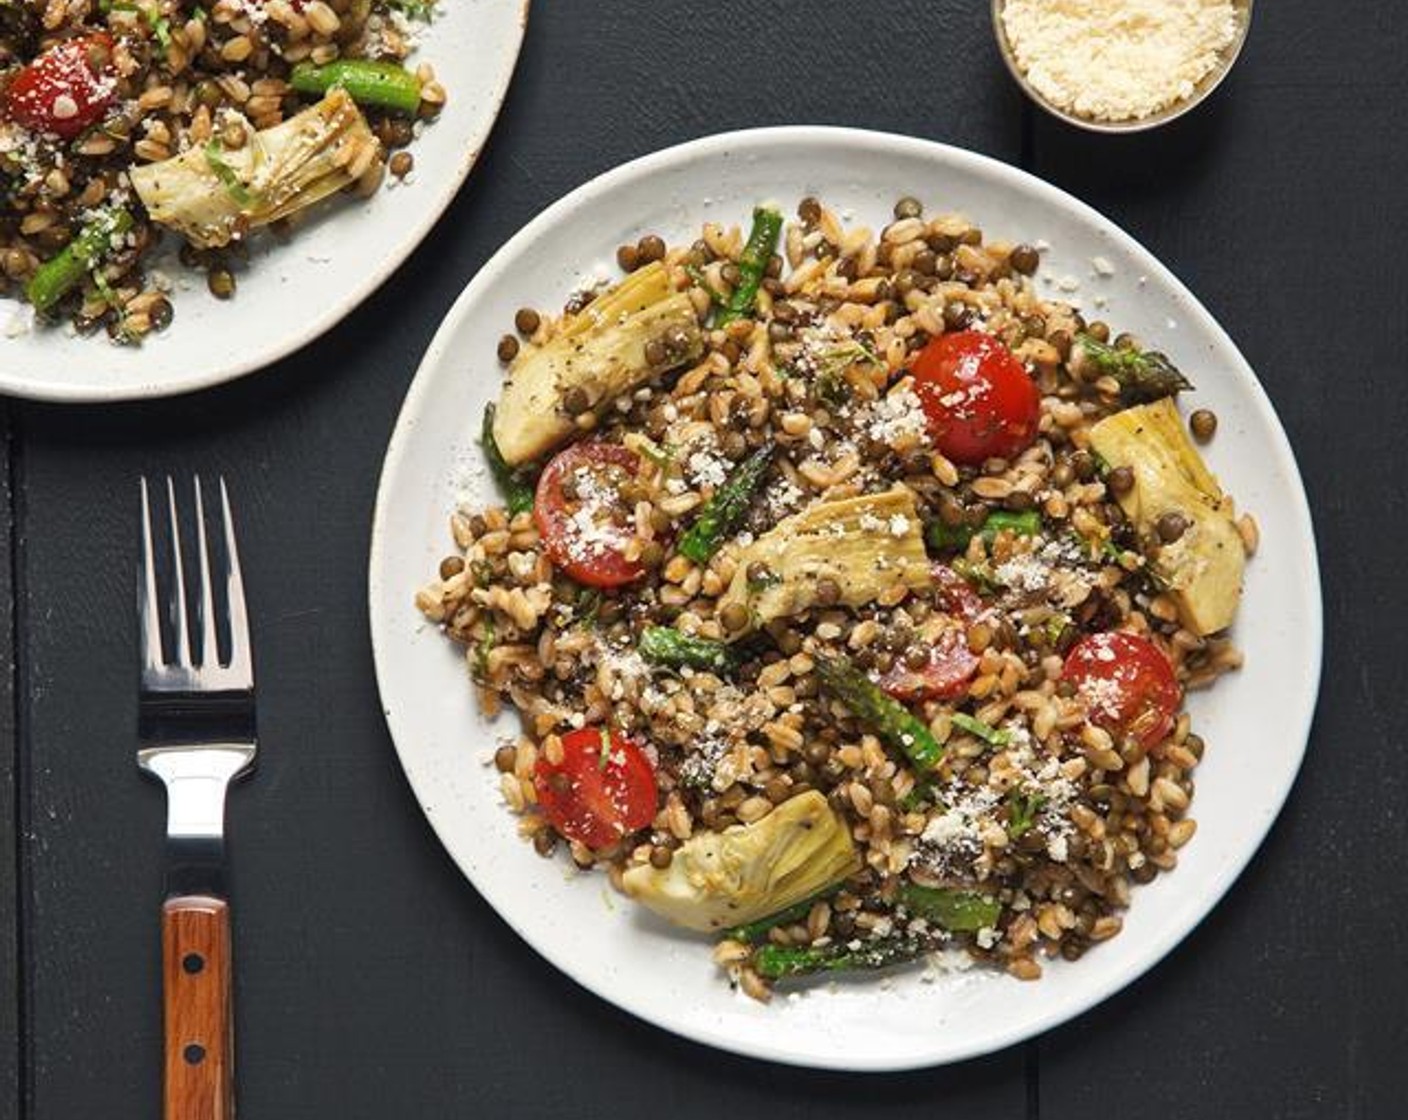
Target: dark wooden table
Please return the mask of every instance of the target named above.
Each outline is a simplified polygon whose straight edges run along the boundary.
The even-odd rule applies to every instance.
[[[1093,139],[1046,120],[1022,101],[999,62],[981,0],[884,0],[761,5],[741,0],[538,0],[516,81],[481,165],[426,244],[355,316],[298,355],[225,389],[167,402],[99,409],[4,405],[3,644],[0,773],[0,1113],[42,1120],[155,1117],[159,1110],[158,909],[163,803],[133,767],[135,480],[141,472],[224,472],[238,494],[261,656],[261,774],[232,797],[240,1107],[246,1117],[809,1117],[1404,1117],[1408,1103],[1408,968],[1393,930],[1408,906],[1408,770],[1404,758],[1408,703],[1402,668],[1408,407],[1408,127],[1408,14],[1383,0],[1260,3],[1244,61],[1213,101],[1185,121],[1141,139]],[[436,843],[402,777],[379,711],[367,637],[365,571],[371,507],[383,448],[418,358],[453,297],[499,244],[553,198],[624,159],[721,129],[794,122],[840,123],[944,139],[1028,168],[1103,209],[1172,266],[1219,317],[1259,372],[1297,448],[1315,514],[1324,570],[1328,645],[1319,713],[1304,773],[1263,851],[1214,915],[1154,972],[1098,1009],[1032,1043],[951,1069],[857,1078],[785,1069],[712,1053],[630,1019],[569,983],[528,950],[472,891]]]

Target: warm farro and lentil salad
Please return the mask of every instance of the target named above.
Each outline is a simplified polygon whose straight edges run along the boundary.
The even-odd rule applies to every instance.
[[[484,708],[517,707],[524,731],[493,754],[505,799],[540,854],[566,846],[577,866],[602,868],[620,891],[680,926],[716,935],[716,961],[749,995],[765,999],[776,982],[814,973],[876,969],[952,950],[1033,980],[1048,957],[1072,960],[1119,932],[1134,887],[1172,869],[1193,832],[1193,773],[1204,752],[1182,700],[1240,662],[1228,637],[1256,524],[1234,510],[1194,446],[1214,437],[1216,415],[1200,408],[1183,421],[1174,399],[1192,386],[1165,356],[1037,291],[1038,249],[989,239],[969,222],[901,198],[878,237],[806,197],[791,222],[770,206],[755,210],[750,234],[706,223],[697,241],[672,247],[653,234],[618,250],[624,280],[575,295],[559,318],[524,308],[497,347],[508,380],[483,419],[482,442],[503,503],[453,514],[454,547],[416,603],[465,653]]]
[[[0,0],[0,294],[24,298],[44,319],[72,321],[81,331],[105,327],[111,338],[132,343],[170,323],[173,313],[170,277],[148,266],[164,229],[179,239],[181,264],[206,271],[209,290],[220,299],[232,297],[249,236],[264,227],[285,238],[310,206],[344,189],[368,195],[382,182],[387,166],[397,179],[412,172],[411,143],[423,121],[438,114],[446,95],[426,63],[413,70],[402,64],[415,47],[415,23],[432,15],[434,0]]]

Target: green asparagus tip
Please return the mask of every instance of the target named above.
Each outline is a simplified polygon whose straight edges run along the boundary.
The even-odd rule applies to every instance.
[[[722,675],[734,671],[740,663],[739,655],[729,646],[721,642],[686,635],[671,627],[648,627],[642,633],[638,643],[638,649],[642,657],[649,662],[674,668],[687,667]]]
[[[360,105],[384,108],[410,114],[417,112],[421,103],[422,88],[420,79],[413,73],[389,61],[362,59],[341,59],[318,66],[305,62],[295,65],[289,83],[296,92],[320,97],[334,88],[341,88]]]
[[[740,278],[726,304],[716,317],[715,325],[721,327],[751,314],[757,294],[770,261],[777,248],[784,220],[778,210],[767,207],[759,207],[754,210],[751,232],[737,263]]]

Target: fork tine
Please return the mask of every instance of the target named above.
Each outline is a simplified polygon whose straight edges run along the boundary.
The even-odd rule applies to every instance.
[[[143,476],[140,480],[140,490],[142,517],[141,566],[138,587],[138,604],[143,665],[144,673],[157,672],[164,664],[160,619],[160,609],[158,605],[151,514],[147,479]]]
[[[187,601],[183,570],[183,554],[173,479],[167,475],[167,487],[170,530],[173,559],[175,590],[174,598],[175,616],[175,663],[186,668],[192,668],[195,663],[191,648],[187,620]]]
[[[193,478],[198,536],[199,580],[198,621],[201,638],[201,668],[220,665],[213,598],[214,574],[211,570],[201,483],[198,475]]]
[[[233,519],[225,480],[221,475],[220,484],[222,518],[227,559],[227,609],[231,640],[229,671],[240,678],[245,687],[252,687],[253,677],[245,596]]]

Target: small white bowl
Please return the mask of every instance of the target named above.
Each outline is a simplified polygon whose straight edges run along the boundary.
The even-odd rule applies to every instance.
[[[1199,82],[1189,96],[1145,117],[1114,121],[1096,120],[1073,113],[1053,104],[1034,88],[1018,64],[1003,25],[1002,13],[1007,0],[992,0],[992,22],[999,50],[1008,69],[1020,87],[1032,101],[1051,115],[1078,128],[1098,133],[1130,133],[1150,130],[1183,116],[1207,98],[1229,73],[1237,60],[1250,30],[1253,0],[1233,0],[1238,25],[1235,38],[1224,50],[1215,68]]]

